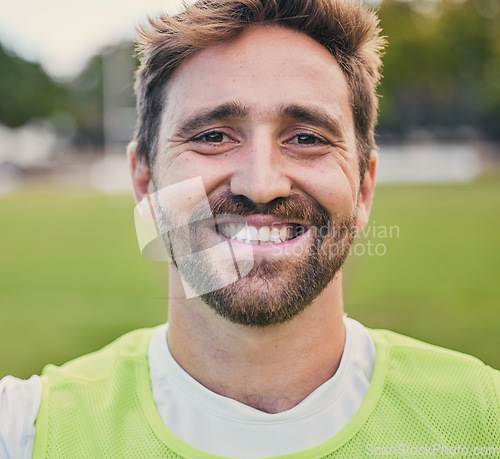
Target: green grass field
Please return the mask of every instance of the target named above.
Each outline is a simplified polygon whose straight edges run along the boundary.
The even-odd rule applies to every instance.
[[[133,202],[131,197],[106,197],[90,193],[26,192],[0,198],[0,377],[10,373],[24,378],[40,372],[45,363],[59,363],[99,348],[124,332],[135,328],[159,324],[167,318],[166,265],[142,260],[137,244],[133,220]],[[356,239],[355,252],[364,256],[350,255],[345,271],[345,309],[348,314],[370,327],[387,328],[427,341],[476,355],[491,366],[500,368],[500,281],[500,240],[497,233],[500,223],[500,181],[498,176],[490,176],[470,184],[423,186],[385,186],[377,189],[368,238]]]

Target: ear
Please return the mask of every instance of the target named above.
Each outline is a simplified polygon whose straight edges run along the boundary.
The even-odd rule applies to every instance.
[[[127,152],[129,159],[129,163],[131,171],[134,191],[135,199],[137,203],[140,203],[146,196],[152,192],[152,183],[150,170],[144,157],[137,155],[137,142],[133,141],[127,146]]]
[[[378,153],[373,150],[370,154],[368,169],[365,172],[363,183],[361,183],[358,201],[356,230],[359,231],[364,228],[368,221],[371,208],[374,191],[375,183],[376,169],[378,157]]]

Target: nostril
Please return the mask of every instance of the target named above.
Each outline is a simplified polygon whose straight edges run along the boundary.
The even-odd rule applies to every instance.
[[[249,175],[248,177],[238,178],[234,178],[231,182],[231,192],[235,195],[240,195],[245,197],[258,204],[266,204],[278,198],[286,198],[290,196],[291,192],[291,186],[287,179],[269,176],[266,178],[256,178]]]

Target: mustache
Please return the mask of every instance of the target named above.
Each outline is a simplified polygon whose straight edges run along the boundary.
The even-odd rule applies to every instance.
[[[308,222],[312,226],[316,226],[321,227],[327,225],[330,220],[328,212],[318,203],[310,198],[293,193],[288,197],[284,198],[283,197],[277,198],[267,203],[257,203],[242,195],[235,195],[228,189],[219,194],[208,198],[209,205],[214,216],[227,215],[235,215],[243,217],[259,214],[262,215],[271,215],[282,220],[303,220]]]

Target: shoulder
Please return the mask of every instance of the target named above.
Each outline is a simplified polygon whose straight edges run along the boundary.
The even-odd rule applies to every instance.
[[[385,330],[369,330],[377,348],[377,357],[379,353],[385,356],[385,362],[388,378],[400,387],[414,387],[427,388],[438,398],[443,396],[447,398],[476,397],[478,401],[485,397],[496,407],[500,407],[500,372],[491,368],[475,357],[470,355],[423,342],[416,339]]]
[[[397,351],[413,353],[422,353],[425,357],[430,359],[441,358],[465,362],[475,365],[486,366],[483,362],[474,356],[421,341],[417,339],[388,330],[374,329],[368,329],[377,347],[382,347],[386,348],[390,351]]]
[[[496,391],[499,402],[499,406],[500,404],[500,371],[490,368],[492,376],[494,386],[495,386]]]
[[[48,365],[42,372],[42,393],[40,406],[36,422],[35,456],[76,457],[76,451],[80,457],[101,457],[103,453],[101,447],[110,441],[119,443],[127,440],[121,436],[128,432],[122,428],[132,419],[143,419],[142,399],[148,399],[151,389],[149,374],[148,355],[149,342],[155,329],[140,329],[126,334],[99,350],[66,363],[61,366]],[[58,441],[64,437],[65,442]]]
[[[101,378],[111,372],[115,366],[121,362],[130,361],[130,362],[147,360],[147,354],[149,341],[155,329],[140,329],[129,332],[123,335],[104,347],[94,352],[82,356],[68,362],[60,366],[51,365],[47,365],[42,372],[42,380],[44,387],[49,379],[53,384],[60,380],[76,379],[81,378],[89,381],[95,378]]]
[[[35,420],[39,408],[41,393],[40,377],[34,376],[27,380],[18,379],[11,376],[7,376],[0,381],[0,457],[13,457],[20,458],[31,457],[35,433]]]
[[[61,366],[47,365],[42,372],[42,377],[34,376],[27,380],[7,376],[0,381],[0,457],[14,457],[18,458],[31,457],[35,436],[35,431],[39,428],[39,419],[43,417],[44,409],[48,395],[60,393],[65,397],[64,402],[68,402],[67,394],[74,390],[73,381],[77,387],[100,379],[104,379],[114,371],[121,362],[147,361],[147,352],[149,340],[154,329],[141,329],[127,333],[100,350],[68,362]],[[35,430],[35,421],[38,425]]]

